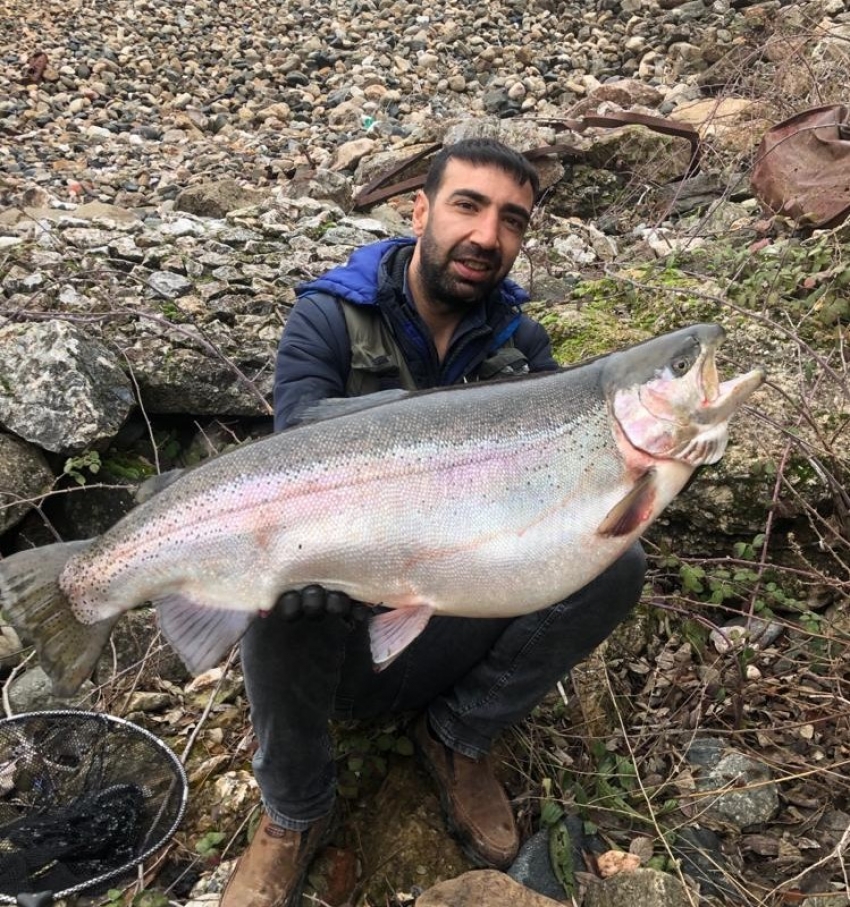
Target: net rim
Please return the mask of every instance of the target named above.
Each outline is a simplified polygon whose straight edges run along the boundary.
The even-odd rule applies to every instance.
[[[65,889],[51,893],[53,898],[63,898],[83,891],[125,874],[131,869],[144,862],[164,846],[176,831],[184,816],[188,800],[188,778],[183,764],[167,744],[145,728],[123,718],[106,713],[89,710],[67,709],[50,709],[31,711],[0,719],[0,731],[15,724],[23,724],[26,720],[43,719],[96,719],[144,738],[147,743],[167,757],[171,764],[175,781],[179,786],[180,801],[174,818],[166,832],[131,860],[119,867]],[[0,904],[19,905],[19,899],[0,892]],[[30,894],[35,892],[20,892]]]

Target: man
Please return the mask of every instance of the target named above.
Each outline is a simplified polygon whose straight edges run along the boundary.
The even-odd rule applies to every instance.
[[[303,877],[330,828],[335,782],[329,718],[366,718],[399,710],[420,713],[412,732],[417,752],[437,784],[448,823],[476,864],[506,869],[516,856],[520,841],[509,801],[486,756],[499,733],[528,714],[571,668],[609,635],[639,599],[645,568],[643,552],[637,544],[608,571],[564,602],[516,619],[432,618],[421,636],[383,672],[373,670],[366,626],[346,595],[315,586],[284,594],[268,618],[255,622],[242,641],[242,661],[258,748],[253,764],[266,812],[224,893],[221,907],[286,907],[297,904]],[[301,288],[280,343],[275,386],[275,428],[291,426],[304,408],[324,398],[354,396],[392,388],[419,389],[557,368],[545,330],[519,311],[528,294],[507,279],[529,224],[538,187],[537,174],[525,158],[493,139],[460,142],[439,152],[413,207],[413,239],[386,240],[357,250],[346,265]],[[291,619],[305,614],[322,616],[322,620]]]

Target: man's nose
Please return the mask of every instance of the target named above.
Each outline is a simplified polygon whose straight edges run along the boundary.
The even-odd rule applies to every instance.
[[[487,209],[480,212],[476,219],[473,234],[469,239],[483,248],[491,249],[497,247],[499,243],[499,217],[497,211]]]

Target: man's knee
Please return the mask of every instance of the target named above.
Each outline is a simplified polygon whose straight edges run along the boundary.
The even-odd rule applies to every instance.
[[[620,612],[622,620],[632,611],[640,599],[647,569],[647,559],[643,548],[639,542],[634,542],[613,565],[598,578],[605,587],[604,595],[609,605]]]
[[[626,551],[617,562],[622,572],[623,581],[627,582],[630,589],[636,590],[639,596],[644,583],[647,567],[647,558],[644,550],[640,542],[635,542]]]

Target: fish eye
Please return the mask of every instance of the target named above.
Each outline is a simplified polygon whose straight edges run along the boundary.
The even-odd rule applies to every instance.
[[[658,377],[669,380],[679,378],[685,375],[689,370],[693,364],[693,360],[686,356],[681,356],[669,362],[663,369],[656,373]]]

